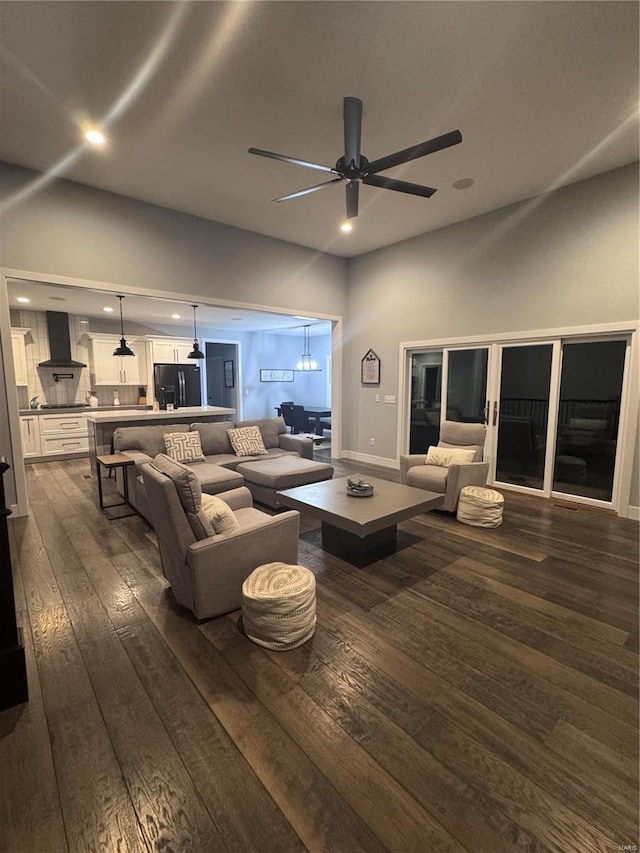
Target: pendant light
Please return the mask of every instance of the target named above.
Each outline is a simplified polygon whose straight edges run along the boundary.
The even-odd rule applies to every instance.
[[[124,297],[120,295],[117,297],[120,301],[120,310],[121,332],[121,337],[119,346],[114,350],[113,355],[117,357],[122,356],[134,356],[135,354],[128,346],[124,337],[123,316],[122,301]]]
[[[304,372],[308,372],[319,371],[316,361],[312,357],[310,353],[309,334],[310,325],[305,325],[303,328],[303,344],[304,348],[301,359],[297,362],[297,371]]]
[[[192,305],[194,313],[194,340],[193,347],[192,351],[188,354],[188,358],[193,359],[202,359],[205,357],[202,351],[200,350],[199,345],[197,338],[196,315],[196,310],[199,305]]]

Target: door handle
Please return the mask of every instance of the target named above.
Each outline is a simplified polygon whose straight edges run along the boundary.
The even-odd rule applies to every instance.
[[[490,402],[491,401],[487,400],[483,412],[483,418],[485,425],[488,425],[490,406]]]
[[[498,405],[497,401],[494,401],[493,412],[493,426],[496,426],[497,422],[498,412]]]

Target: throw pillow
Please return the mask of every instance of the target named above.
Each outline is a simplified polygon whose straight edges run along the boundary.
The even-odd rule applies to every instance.
[[[205,458],[202,451],[199,432],[194,431],[188,432],[180,432],[168,433],[164,435],[165,446],[167,455],[174,461],[184,463],[199,461],[204,461]]]
[[[216,534],[229,535],[240,529],[239,523],[232,509],[222,500],[215,496],[203,493],[201,499],[203,512],[211,524]]]
[[[472,463],[475,457],[475,453],[474,449],[468,450],[461,448],[443,448],[431,446],[428,450],[427,456],[425,460],[425,464],[441,467],[449,467],[454,464],[461,464]]]
[[[229,439],[236,455],[239,456],[245,456],[266,455],[267,451],[264,445],[260,431],[257,426],[253,426],[227,430]]]

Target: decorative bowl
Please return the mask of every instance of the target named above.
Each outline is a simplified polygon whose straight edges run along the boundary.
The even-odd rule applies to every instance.
[[[362,483],[358,484],[347,484],[346,489],[347,495],[355,497],[369,497],[373,495],[374,491],[373,485],[366,483]]]

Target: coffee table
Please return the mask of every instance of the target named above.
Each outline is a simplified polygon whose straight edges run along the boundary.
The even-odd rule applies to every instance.
[[[347,476],[277,492],[281,504],[320,519],[322,523],[322,546],[329,552],[339,554],[346,552],[365,553],[379,547],[394,548],[396,543],[397,523],[421,513],[443,506],[445,495],[368,476],[367,481],[374,486],[374,494],[370,497],[353,497],[346,494]]]

